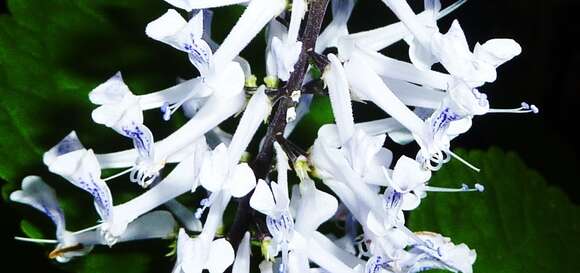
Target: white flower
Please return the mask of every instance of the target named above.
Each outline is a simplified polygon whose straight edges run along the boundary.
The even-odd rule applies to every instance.
[[[250,201],[250,206],[260,212],[275,220],[280,218],[281,223],[291,219],[291,223],[288,223],[289,227],[282,226],[284,230],[290,229],[293,224],[292,218],[289,212],[289,202],[288,191],[276,182],[270,182],[268,185],[264,180],[260,179],[257,184],[254,192]],[[279,231],[277,230],[272,230],[271,233],[273,235]],[[288,236],[292,234],[284,234]]]
[[[256,181],[253,172],[247,163],[241,163],[231,167],[227,166],[230,161],[228,148],[223,144],[218,145],[204,161],[201,169],[200,176],[201,185],[209,191],[212,192],[217,192],[222,190],[226,190],[236,197],[241,197],[245,195],[254,188]]]
[[[45,153],[45,162],[48,166],[50,171],[61,176],[66,179],[74,185],[86,191],[92,195],[96,210],[103,222],[103,226],[113,230],[113,232],[120,235],[126,229],[126,224],[116,225],[113,209],[113,202],[110,190],[106,183],[100,178],[101,174],[101,169],[96,157],[91,149],[87,150],[81,146],[74,145],[74,150],[67,145],[71,142],[78,143],[77,135],[72,132],[65,139]],[[114,244],[118,238],[109,235],[106,239],[110,245]]]
[[[214,67],[213,52],[205,38],[205,31],[204,24],[209,22],[204,22],[204,12],[198,12],[187,22],[174,10],[170,9],[164,15],[148,24],[146,30],[146,34],[152,38],[170,45],[177,49],[188,53],[190,62],[198,69],[203,80],[204,86],[207,91],[201,93],[223,92],[222,90],[230,90],[228,83],[231,82],[235,83],[237,81],[228,81],[223,78],[224,75],[231,76],[221,70],[231,71],[230,65],[239,67],[239,63],[228,62],[221,67]],[[198,92],[192,92],[189,96],[184,98],[177,104],[169,108],[173,111],[187,100],[193,99],[194,95],[199,97]]]
[[[201,185],[209,191],[213,193],[224,190],[236,197],[242,197],[255,187],[256,180],[254,175],[247,163],[238,163],[242,155],[262,121],[266,118],[269,113],[270,109],[269,101],[264,92],[265,88],[262,85],[252,98],[248,104],[230,144],[228,148],[223,144],[218,145],[204,161],[201,169],[200,176]]]
[[[232,273],[250,273],[250,257],[251,253],[250,244],[250,233],[246,232],[238,248],[233,266]]]
[[[336,257],[333,253],[333,248],[324,243],[320,243],[315,237],[316,231],[320,225],[329,219],[335,214],[338,207],[338,202],[335,197],[316,188],[313,180],[307,179],[301,181],[299,185],[295,186],[293,193],[291,204],[294,204],[295,218],[295,232],[289,245],[291,250],[289,254],[289,268],[290,272],[304,272],[308,266],[307,259],[311,261],[330,272],[354,272],[352,268]],[[317,208],[315,211],[311,208]]]
[[[215,93],[211,95],[195,115],[190,120],[171,135],[155,144],[156,157],[160,158],[165,158],[165,162],[177,162],[183,158],[183,152],[188,150],[192,143],[226,119],[240,111],[244,105],[245,101],[245,96],[243,90],[244,79],[242,70],[236,62],[234,65],[229,66],[230,70],[226,70],[222,75],[224,77],[221,81],[228,81],[229,89],[222,89],[222,92]],[[102,168],[119,168],[131,166],[137,156],[135,150],[126,150],[123,151],[105,154],[98,154],[97,157]]]
[[[208,43],[203,39],[205,30],[204,25],[204,19],[203,12],[198,12],[194,14],[188,22],[176,11],[173,9],[169,9],[165,14],[148,24],[145,30],[146,35],[155,40],[157,40],[167,44],[181,51],[188,52],[192,48],[188,49],[187,47],[194,47],[205,61],[205,65],[209,64],[209,58],[211,53],[211,49]]]
[[[292,10],[288,34],[283,36],[283,41],[275,35],[272,39],[271,45],[273,53],[276,59],[277,75],[281,80],[287,81],[290,75],[294,70],[294,66],[298,60],[302,49],[302,42],[298,41],[298,34],[303,17],[306,11],[306,5],[305,0],[292,0]]]
[[[180,229],[177,244],[177,260],[172,273],[201,273],[203,269],[207,269],[211,273],[222,273],[234,262],[234,251],[230,243],[224,239],[218,239],[213,241],[207,240],[203,237],[191,238],[187,234],[184,229]]]
[[[170,161],[171,156],[201,135],[215,127],[225,119],[238,112],[242,105],[244,78],[244,74],[239,64],[232,61],[239,53],[269,20],[281,12],[284,7],[284,0],[254,0],[249,4],[241,18],[222,44],[210,59],[213,64],[209,74],[203,77],[204,81],[203,85],[212,89],[214,93],[204,104],[195,116],[171,136],[157,143],[155,149],[160,158],[165,158]],[[129,150],[120,152],[100,155],[98,157],[103,167],[124,167],[129,160],[135,157],[134,151]]]
[[[264,181],[260,179],[250,200],[250,206],[263,214],[267,215],[266,220],[267,226],[270,233],[273,237],[273,243],[271,253],[273,257],[280,251],[282,251],[282,256],[283,264],[287,266],[288,245],[294,233],[294,221],[289,210],[289,198],[276,182],[270,182],[270,186]]]
[[[439,35],[435,34],[431,43],[432,52],[440,61],[450,74],[462,79],[472,87],[477,87],[481,85],[485,82],[493,82],[497,78],[495,69],[500,65],[521,53],[521,47],[514,41],[510,39],[493,39],[481,45],[477,44],[473,53],[471,53],[464,34],[457,20],[455,20],[448,31],[445,35]]]
[[[218,145],[203,161],[199,177],[201,185],[211,193],[208,199],[203,200],[203,207],[196,212],[196,216],[201,217],[201,213],[208,207],[213,207],[213,203],[220,197],[229,200],[231,196],[238,197],[246,196],[256,185],[256,179],[252,170],[247,163],[238,163],[244,151],[249,144],[262,121],[266,118],[270,111],[270,104],[269,100],[265,94],[265,87],[261,86],[250,100],[228,147],[223,143]],[[215,217],[221,219],[221,213],[217,213],[220,215]]]
[[[424,192],[424,187],[431,176],[431,172],[422,168],[420,164],[414,160],[405,156],[401,156],[397,162],[392,173],[392,177],[389,177],[389,174],[384,175],[389,179],[389,186],[384,194],[385,202],[385,206],[389,209],[413,210],[419,205],[420,199],[424,197],[420,195]]]
[[[345,63],[345,68],[351,87],[355,93],[360,94],[359,96],[374,103],[390,115],[408,130],[409,130],[421,148],[419,153],[422,157],[422,164],[427,165],[433,157],[437,159],[437,164],[432,168],[437,169],[444,160],[441,150],[449,148],[448,141],[442,144],[439,138],[434,138],[434,132],[437,133],[441,128],[445,129],[449,122],[460,118],[452,113],[448,113],[443,110],[444,115],[439,116],[435,123],[425,122],[412,111],[400,100],[397,97],[375,72],[364,63],[365,57],[360,51],[355,51],[351,59]],[[443,129],[441,134],[437,134],[437,136],[446,136]]]
[[[186,150],[187,154],[180,158],[180,162],[169,175],[154,187],[137,198],[125,203],[113,207],[111,192],[104,180],[100,178],[101,170],[99,163],[92,150],[85,149],[77,138],[75,132],[71,132],[68,136],[44,154],[44,161],[51,172],[61,175],[75,185],[90,193],[93,197],[97,211],[103,222],[101,230],[110,244],[114,244],[125,231],[128,224],[138,217],[188,191],[197,188],[199,171],[208,149],[203,137]]]
[[[278,59],[276,55],[273,47],[274,39],[279,40],[286,40],[287,32],[286,27],[281,23],[276,20],[272,20],[268,25],[266,33],[266,71],[267,79],[272,83],[268,83],[265,78],[266,85],[273,85],[268,87],[274,87],[274,85],[278,84]]]
[[[333,19],[325,29],[321,33],[318,37],[316,44],[316,53],[322,53],[326,48],[333,47],[338,47],[338,40],[342,37],[348,35],[348,30],[347,23],[351,15],[355,2],[354,0],[332,0],[332,14]]]
[[[383,0],[407,27],[415,39],[421,46],[412,44],[410,55],[412,60],[421,68],[426,69],[436,62],[440,62],[450,74],[463,80],[472,88],[480,86],[486,82],[493,82],[496,78],[495,68],[521,53],[521,47],[514,41],[510,39],[496,39],[488,41],[485,46],[477,45],[474,54],[470,51],[463,31],[456,20],[452,24],[448,32],[444,35],[440,34],[435,24],[435,15],[441,7],[438,0],[427,1],[426,7],[432,18],[431,23],[423,24],[404,0]]]
[[[406,39],[406,40],[409,45],[409,57],[412,63],[420,69],[425,70],[429,70],[433,64],[437,62],[437,58],[432,54],[429,48],[423,47],[421,43],[416,41],[412,36]],[[441,4],[439,0],[425,0],[424,3],[425,12],[424,12],[426,16],[422,18],[423,25],[427,32],[438,32],[437,23],[438,14],[441,8]]]
[[[407,264],[403,263],[406,268],[407,272],[417,272],[421,269],[431,268],[432,269],[444,269],[454,271],[459,271],[463,273],[473,273],[472,267],[476,257],[476,251],[469,249],[468,245],[462,244],[456,245],[452,243],[450,239],[439,234],[428,232],[421,232],[416,235],[425,241],[425,245],[420,246],[416,245],[411,247],[409,251],[414,254],[421,255],[423,252],[423,258],[419,259],[415,258],[412,262]]]
[[[117,217],[111,227],[104,225],[103,230],[112,237],[118,237],[122,235],[124,231],[123,226],[126,226],[138,217],[172,200],[182,194],[189,191],[194,191],[198,187],[200,170],[205,157],[208,156],[208,148],[203,137],[193,145],[194,151],[189,154],[162,180],[156,185],[147,191],[135,198],[122,204],[116,205],[113,209],[114,213]],[[195,227],[190,227],[193,229],[199,229]],[[195,225],[195,222],[188,225]]]
[[[131,172],[130,180],[137,183],[143,187],[147,187],[159,174],[159,170],[164,166],[156,161],[154,151],[154,142],[153,135],[149,129],[143,123],[143,116],[138,97],[134,95],[123,81],[121,73],[119,72],[108,80],[91,91],[89,94],[90,101],[100,106],[92,112],[92,118],[97,123],[105,125],[113,129],[122,135],[132,139],[134,146],[138,153],[138,157],[135,166]]]
[[[285,6],[285,0],[252,0],[248,5],[245,11],[232,29],[214,55],[214,64],[218,67],[229,62],[240,53],[270,20],[282,12]]]
[[[55,249],[61,249],[69,247],[78,246],[79,243],[71,232],[66,230],[65,217],[63,212],[58,202],[54,189],[48,185],[38,176],[26,176],[22,182],[22,189],[11,193],[10,200],[28,205],[42,212],[49,217],[56,227],[56,241],[57,245]],[[92,250],[92,245],[80,245],[80,247],[74,250],[65,252],[59,255],[52,255],[60,263],[68,262],[73,257],[85,255]],[[27,239],[33,242],[38,241],[33,239]]]
[[[277,66],[276,64],[278,78],[284,81],[288,80],[290,75],[294,70],[294,66],[298,60],[302,49],[302,42],[294,42],[294,43],[282,41],[275,36],[272,41],[272,51],[275,57]],[[302,1],[304,0],[297,0]]]
[[[367,49],[375,51],[379,51],[405,38],[407,43],[414,42],[413,40],[409,39],[410,34],[408,29],[403,22],[396,22],[383,27],[351,34],[346,38],[355,42],[359,46],[365,47]],[[449,14],[464,4],[468,0],[459,0],[448,6],[437,14],[436,19],[439,19]],[[417,15],[418,19],[423,23],[428,23],[434,26],[433,17],[433,10],[426,10]],[[427,0],[425,3],[433,1]]]
[[[270,188],[263,180],[259,181],[250,201],[251,207],[267,215],[266,219],[268,228],[273,237],[273,242],[269,250],[271,256],[275,256],[278,252],[282,250],[282,261],[279,272],[305,272],[308,267],[307,257],[316,262],[321,266],[326,268],[334,266],[341,267],[342,262],[338,262],[326,254],[330,248],[326,242],[321,242],[325,244],[312,251],[308,250],[313,244],[320,244],[308,239],[315,234],[315,230],[324,222],[335,214],[338,204],[336,199],[330,195],[316,189],[312,180],[302,180],[299,186],[295,186],[290,204],[288,198],[286,173],[288,169],[286,156],[279,145],[275,144],[277,155],[277,167],[279,184],[275,182],[270,182]],[[292,213],[296,216],[296,223],[292,217]],[[290,210],[289,204],[293,205]],[[314,210],[311,208],[319,208]]]
[[[53,243],[57,244],[55,248],[49,255],[50,258],[54,258],[59,262],[64,263],[75,257],[88,254],[92,249],[94,245],[111,244],[100,230],[100,226],[93,227],[75,232],[66,231],[64,214],[58,203],[54,189],[45,183],[40,177],[34,176],[27,176],[22,183],[22,190],[15,191],[9,196],[12,201],[29,205],[44,213],[52,220],[56,227],[56,240],[36,239],[16,237],[16,239],[29,242],[48,243]],[[155,211],[139,218],[128,227],[126,232],[119,239],[120,242],[148,239],[163,238],[167,238],[173,234],[176,223],[172,216],[168,212],[162,211]]]
[[[342,65],[337,57],[333,54],[328,54],[328,58],[330,62],[329,66],[325,70],[322,76],[324,82],[328,87],[329,96],[331,101],[332,109],[337,125],[340,129],[338,131],[340,139],[340,145],[344,144],[354,135],[354,123],[349,85],[346,74]]]
[[[324,81],[328,86],[332,109],[337,125],[337,131],[340,141],[337,146],[342,146],[342,152],[354,171],[368,183],[380,185],[385,185],[383,174],[379,170],[382,166],[389,167],[392,158],[392,154],[389,150],[382,148],[385,139],[385,135],[379,136],[369,136],[362,131],[355,129],[352,110],[351,98],[346,74],[342,65],[336,56],[329,54],[330,65],[325,71],[323,75]],[[332,138],[331,134],[325,134],[321,137],[328,138],[325,141],[330,143]]]

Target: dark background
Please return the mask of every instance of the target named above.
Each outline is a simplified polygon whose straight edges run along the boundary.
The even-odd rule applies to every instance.
[[[580,195],[577,190],[579,161],[576,129],[580,124],[574,109],[580,109],[579,94],[580,83],[579,72],[580,53],[577,41],[580,34],[578,19],[580,1],[568,0],[536,1],[522,0],[471,0],[448,18],[441,20],[439,24],[441,31],[445,33],[451,22],[451,18],[457,18],[465,31],[470,45],[494,38],[512,38],[521,44],[523,51],[521,55],[500,67],[496,83],[485,85],[481,90],[489,95],[491,105],[496,108],[516,108],[522,100],[534,104],[540,108],[540,115],[521,115],[491,114],[478,118],[470,132],[455,141],[455,147],[486,149],[492,145],[517,152],[531,168],[538,170],[551,185],[561,188],[576,205],[580,200]],[[3,204],[0,208],[1,222],[3,272],[30,272],[34,271],[59,272],[45,257],[45,249],[36,245],[15,243],[11,238],[15,234],[19,234],[18,219],[14,211]],[[351,32],[385,25],[386,20],[394,21],[394,16],[380,1],[362,0],[357,4],[351,20]],[[405,59],[405,49],[396,47],[387,54]],[[0,14],[8,13],[5,2],[0,0]],[[422,1],[410,1],[419,7]],[[451,1],[443,1],[445,7]]]

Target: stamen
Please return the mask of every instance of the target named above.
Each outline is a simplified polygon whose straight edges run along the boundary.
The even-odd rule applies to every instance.
[[[19,241],[36,243],[41,244],[58,244],[59,242],[58,240],[50,239],[38,239],[23,237],[17,237],[17,235],[14,239]]]
[[[187,101],[193,97],[191,96],[186,96],[186,97],[179,101],[173,104],[164,103],[162,107],[160,109],[163,115],[163,120],[168,121],[169,121],[172,115]]]
[[[200,201],[201,208],[197,208],[195,214],[196,219],[201,219],[203,213],[214,201],[215,197],[214,193],[212,193],[208,196],[210,197],[205,198]]]
[[[437,16],[437,19],[440,19],[446,16],[458,8],[466,2],[468,1],[466,0],[460,0],[452,4],[446,8],[440,11]]]
[[[418,245],[420,245],[428,247],[423,240],[410,230],[405,226],[402,223],[401,225],[397,225],[396,228],[397,228],[410,238],[414,240],[417,244]]]
[[[440,155],[436,154],[434,155],[433,155],[427,160],[422,157],[419,158],[419,162],[422,162],[423,169],[427,169],[431,171],[438,171],[442,167],[445,162],[444,160],[440,158]]]
[[[170,119],[171,115],[171,110],[169,105],[166,101],[160,109],[163,115],[163,120],[168,121]]]
[[[156,179],[160,172],[155,169],[152,170],[147,167],[139,166],[135,167],[137,168],[132,168],[130,176],[130,181],[134,183],[138,183],[141,187],[146,188]]]
[[[489,109],[488,113],[531,113],[538,114],[539,112],[539,108],[532,104],[532,105],[529,104],[525,102],[521,102],[521,107],[517,108],[509,109]]]
[[[478,192],[482,192],[485,190],[484,186],[478,183],[476,183],[473,188],[469,188],[469,186],[465,184],[462,184],[461,188],[449,188],[430,186],[426,186],[426,191],[433,192],[473,192],[477,191]]]
[[[110,180],[114,179],[123,175],[132,171],[133,169],[133,167],[129,168],[118,173],[108,177],[102,180],[105,182],[106,182]]]
[[[97,229],[97,228],[101,227],[102,223],[88,228],[86,228],[82,230],[77,231],[72,233],[73,235],[77,235],[83,233],[93,230]]]
[[[457,155],[452,152],[450,151],[452,150],[447,150],[446,152],[456,159],[458,160],[475,171],[478,172],[480,172],[480,169],[469,163],[469,162]]]
[[[144,160],[137,163],[130,171],[130,181],[134,183],[138,183],[141,187],[146,188],[150,186],[155,180],[159,175],[160,171],[165,165],[166,161],[162,160],[158,163],[148,160]]]
[[[203,208],[197,208],[195,213],[194,215],[196,219],[200,220],[202,216],[203,212],[205,208],[201,209]]]

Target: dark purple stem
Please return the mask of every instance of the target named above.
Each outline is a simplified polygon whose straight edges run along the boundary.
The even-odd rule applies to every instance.
[[[271,168],[273,159],[273,144],[277,137],[282,135],[287,124],[286,119],[286,113],[292,102],[289,95],[294,91],[302,89],[303,81],[309,65],[308,61],[315,47],[316,41],[319,35],[328,4],[329,0],[314,0],[310,2],[309,11],[307,15],[307,21],[302,35],[300,39],[302,42],[302,49],[299,59],[295,65],[287,83],[283,87],[278,90],[277,102],[273,107],[272,115],[270,117],[265,139],[255,160],[250,164],[257,178],[264,179],[268,174]],[[259,227],[264,223],[257,216],[254,210],[249,206],[249,202],[252,192],[240,199],[234,221],[230,229],[228,236],[230,242],[236,249],[252,221]]]

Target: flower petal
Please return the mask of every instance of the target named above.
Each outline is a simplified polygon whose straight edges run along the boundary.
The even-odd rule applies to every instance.
[[[487,113],[489,110],[489,102],[486,97],[481,94],[477,89],[472,88],[465,82],[458,79],[453,81],[449,85],[448,92],[451,99],[456,106],[453,110],[459,114],[464,115],[481,115]]]
[[[42,212],[50,218],[56,227],[56,237],[60,240],[62,240],[65,232],[65,221],[64,214],[58,202],[54,189],[47,184],[39,176],[26,176],[22,182],[22,190],[15,191],[10,194],[10,200],[31,206],[36,209]]]
[[[207,190],[211,192],[216,192],[221,190],[225,181],[225,177],[227,170],[225,166],[227,158],[227,150],[226,145],[222,143],[206,156],[202,160],[199,176],[199,180],[202,186]]]
[[[287,189],[282,188],[282,185],[275,182],[271,182],[270,184],[274,198],[275,198],[276,206],[276,210],[281,211],[288,210],[290,201],[288,196]]]
[[[433,64],[438,62],[437,56],[433,55],[430,49],[424,47],[420,44],[414,40],[411,40],[409,46],[410,44],[409,51],[409,57],[411,61],[418,69],[423,70],[430,70]]]
[[[99,105],[115,103],[120,103],[127,94],[132,94],[127,85],[124,83],[121,72],[118,72],[110,78],[105,82],[101,84],[92,90],[89,94],[89,98],[92,103]]]
[[[335,197],[316,188],[313,181],[301,181],[300,190],[302,198],[296,219],[296,230],[300,232],[303,236],[308,237],[310,233],[314,231],[324,222],[331,218],[335,213],[338,208],[338,202]],[[314,210],[313,208],[318,208]]]
[[[261,124],[266,118],[270,111],[270,102],[265,92],[265,86],[260,86],[248,103],[240,121],[232,138],[228,151],[229,161],[226,162],[231,166],[233,166],[238,163],[242,154],[250,143],[257,130]]]
[[[249,43],[271,19],[281,13],[285,7],[287,1],[281,0],[254,0],[250,2],[242,15],[223,42],[219,49],[215,52],[214,57],[216,67],[219,67],[232,61]],[[209,2],[219,2],[217,1],[205,0]]]
[[[263,214],[271,216],[274,215],[274,211],[276,207],[273,196],[272,192],[269,187],[264,180],[260,179],[257,184],[249,203],[252,208],[258,211]]]
[[[178,12],[173,9],[169,9],[165,14],[148,24],[145,31],[146,35],[153,39],[170,45],[179,50],[184,50],[184,45],[191,41],[190,34],[192,29],[188,27],[188,23]]]
[[[436,109],[440,106],[442,102],[445,97],[446,93],[435,89],[424,87],[409,83],[405,81],[392,79],[384,77],[383,80],[386,85],[390,87],[395,95],[405,104],[409,106],[422,107],[420,108]]]
[[[404,210],[409,211],[407,210],[412,210],[418,207],[421,201],[421,198],[414,193],[405,193],[407,194],[403,194],[402,201],[401,209]]]
[[[56,158],[48,168],[52,172],[61,175],[74,185],[88,192],[93,196],[96,209],[103,220],[106,221],[110,219],[113,205],[111,193],[106,183],[100,179],[101,170],[97,160],[92,150],[79,150],[62,155]]]
[[[364,97],[368,98],[389,114],[416,135],[421,137],[423,133],[423,121],[420,119],[397,98],[374,71],[366,64],[364,57],[359,59],[357,56],[362,56],[362,54],[356,54],[350,61],[345,64],[345,69],[352,89],[358,93],[364,94]]]
[[[383,236],[386,234],[386,230],[383,222],[382,219],[377,218],[373,212],[369,211],[367,215],[366,221],[365,225],[367,229],[373,233],[378,236]]]
[[[276,67],[277,71],[276,74],[282,81],[287,81],[290,75],[294,70],[294,66],[298,60],[300,54],[302,50],[302,42],[289,42],[280,40],[278,37],[273,37],[272,42],[272,51],[275,57],[276,61]]]
[[[85,149],[77,136],[75,131],[72,131],[66,136],[57,144],[48,151],[44,153],[43,158],[43,163],[49,167],[59,156],[76,151]]]
[[[232,196],[237,197],[242,197],[249,193],[256,185],[256,179],[254,174],[252,170],[247,163],[241,163],[236,166],[233,171],[231,175],[230,188]]]
[[[338,132],[341,139],[341,144],[345,144],[354,134],[354,122],[350,92],[346,74],[342,65],[337,57],[333,54],[328,54],[328,58],[330,61],[329,67],[324,71],[323,78],[326,85],[328,85],[329,95],[331,101],[332,109],[338,129]]]
[[[397,162],[394,168],[392,180],[393,184],[391,186],[396,190],[401,193],[406,193],[412,190],[417,186],[422,183],[424,183],[429,180],[431,176],[431,172],[422,168],[420,163],[410,158],[405,156],[401,156]]]
[[[288,184],[288,169],[289,171],[288,157],[287,155],[278,142],[274,142],[274,147],[276,154],[276,160],[277,182],[276,187],[272,187],[272,190],[276,199],[276,203],[280,206],[287,208],[289,203]]]
[[[250,233],[246,232],[238,248],[233,266],[232,273],[250,273],[250,257],[251,253],[250,244]]]
[[[192,38],[191,41],[185,44],[184,48],[188,55],[190,61],[198,70],[203,77],[209,76],[212,63],[212,57],[213,53],[208,43],[204,40],[200,38]]]
[[[317,40],[316,45],[316,53],[322,53],[326,48],[333,47],[338,47],[338,40],[342,37],[348,35],[347,22],[351,15],[354,6],[355,0],[332,0],[332,16],[333,18],[329,25],[322,31]]]
[[[234,261],[234,251],[231,245],[227,240],[222,238],[214,241],[210,244],[209,250],[208,257],[205,267],[211,273],[221,273],[225,271]],[[206,249],[201,251],[207,251]]]
[[[493,67],[497,67],[506,62],[510,60],[521,53],[522,50],[520,45],[512,39],[492,39],[482,44],[476,44],[474,51],[474,56],[478,59],[493,66]]]

